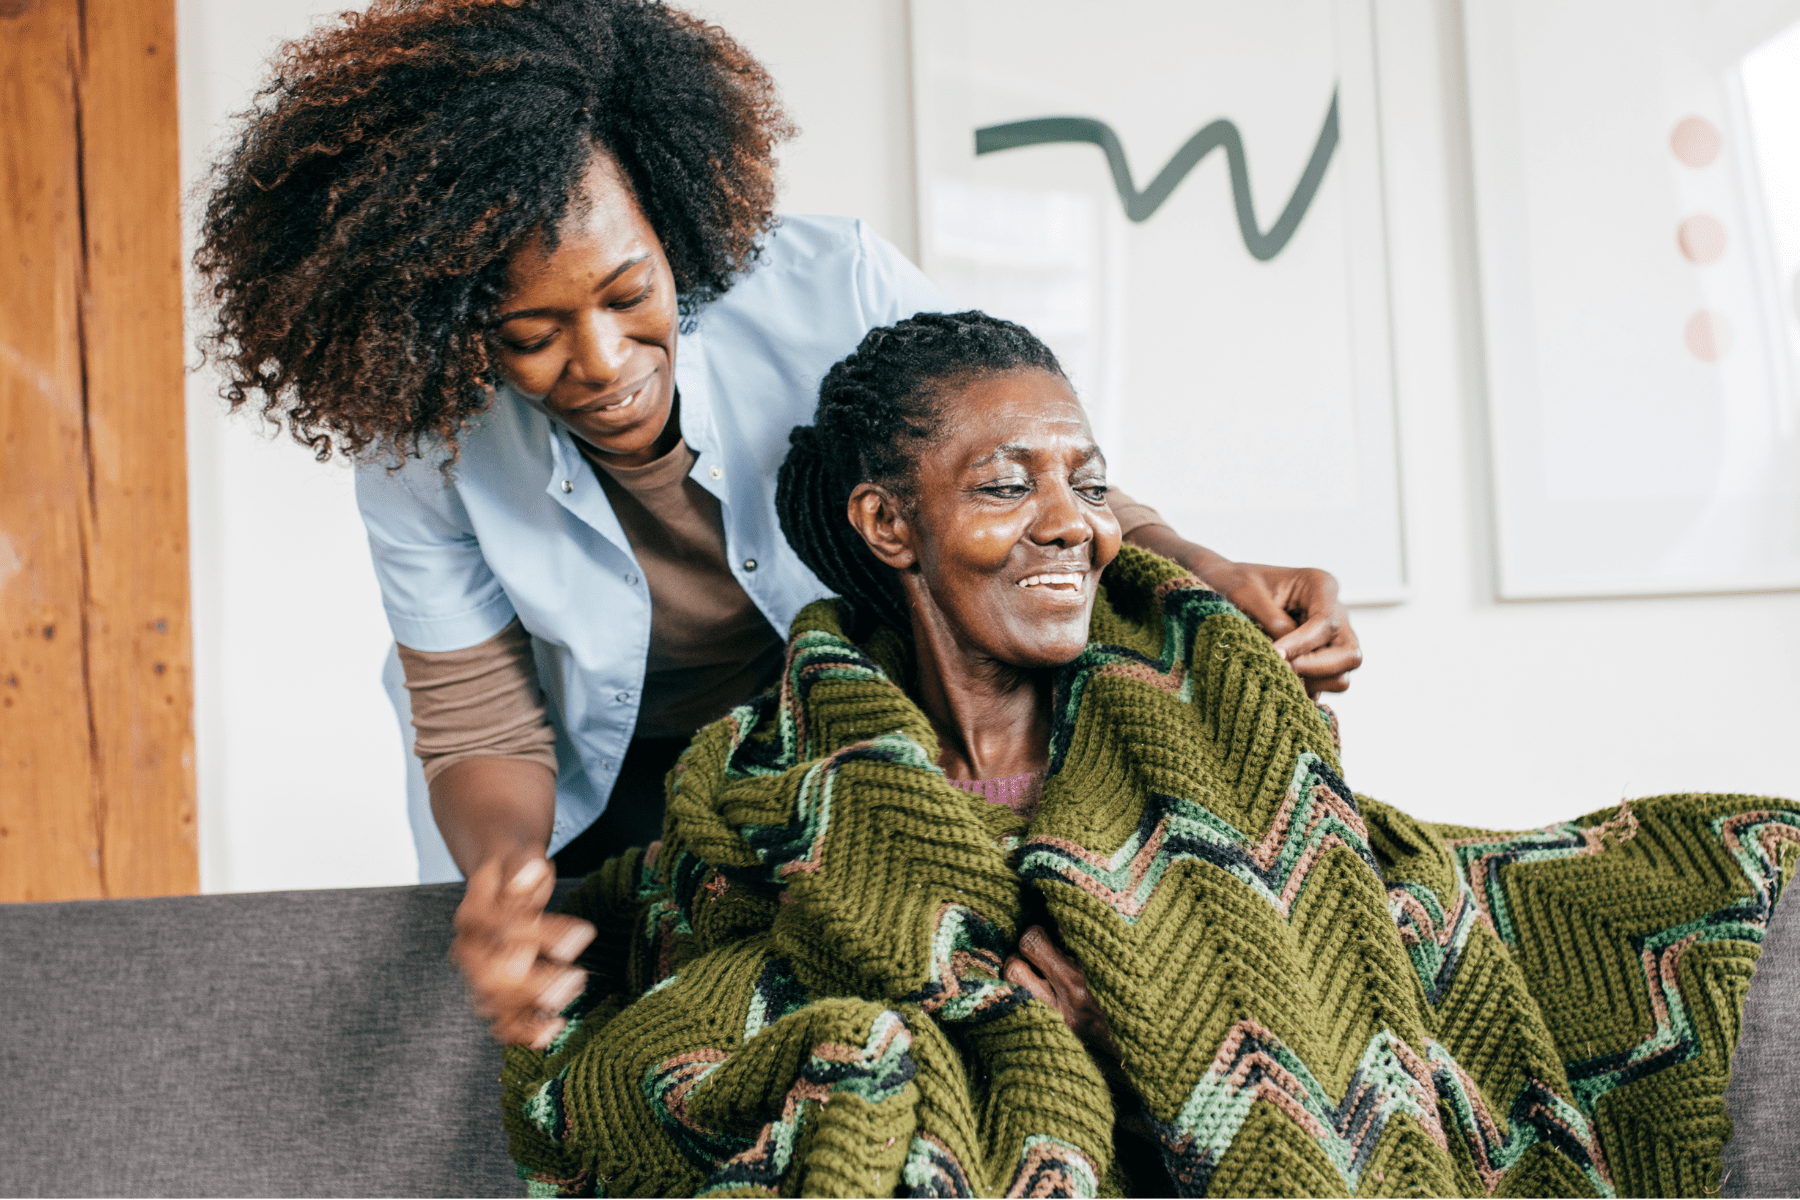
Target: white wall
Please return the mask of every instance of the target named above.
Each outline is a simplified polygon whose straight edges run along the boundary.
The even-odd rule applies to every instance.
[[[405,817],[403,762],[396,720],[378,680],[390,641],[346,465],[317,465],[303,448],[284,438],[271,438],[248,413],[226,418],[216,378],[202,370],[189,375],[188,405],[201,881],[206,892],[394,884],[415,882],[417,870]],[[194,186],[219,142],[224,117],[246,106],[277,41],[305,30],[312,16],[345,8],[322,0],[178,0],[183,167],[193,228]]]
[[[1678,790],[1738,790],[1800,796],[1800,760],[1794,756],[1800,699],[1789,676],[1800,661],[1800,593],[1509,603],[1495,602],[1482,352],[1459,9],[1445,0],[1386,0],[1377,7],[1404,503],[1412,597],[1405,605],[1356,613],[1367,661],[1340,707],[1346,739],[1345,768],[1352,785],[1433,819],[1527,828],[1635,796]]]
[[[1351,784],[1431,819],[1510,827],[1534,826],[1633,796],[1669,790],[1745,790],[1800,796],[1800,760],[1788,752],[1800,727],[1800,697],[1788,677],[1800,658],[1800,593],[1508,604],[1493,601],[1482,357],[1458,8],[1447,0],[1386,0],[1377,7],[1403,488],[1411,596],[1405,604],[1355,612],[1368,661],[1339,702]],[[243,418],[224,421],[198,377],[190,397],[203,885],[211,890],[404,882],[411,877],[395,724],[376,679],[388,639],[344,469],[316,466],[297,446],[260,441]],[[916,249],[905,0],[705,0],[693,6],[731,31],[770,67],[803,134],[782,153],[787,210],[858,214],[909,253]],[[181,0],[184,152],[193,168],[222,111],[241,102],[274,35],[302,30],[309,14],[342,5]]]

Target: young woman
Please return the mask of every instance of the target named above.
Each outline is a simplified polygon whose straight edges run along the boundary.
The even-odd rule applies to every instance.
[[[970,313],[921,315],[874,332],[824,379],[815,424],[795,431],[776,505],[800,558],[843,598],[810,604],[795,620],[779,685],[700,732],[671,775],[664,840],[607,862],[568,902],[597,931],[588,980],[539,1048],[510,1047],[503,1078],[510,1147],[538,1195],[1684,1195],[1717,1189],[1725,1088],[1753,948],[1800,850],[1800,805],[1740,796],[1663,796],[1525,834],[1429,827],[1348,790],[1327,719],[1253,625],[1176,563],[1122,543],[1099,446],[1053,356],[1022,328]]]
[[[323,459],[337,448],[359,460],[358,496],[398,653],[390,688],[417,735],[411,806],[425,879],[436,877],[435,844],[471,879],[457,947],[478,1004],[503,1037],[530,1040],[542,1031],[531,1011],[577,984],[566,965],[568,926],[541,915],[555,856],[565,874],[655,834],[662,774],[693,730],[755,693],[777,667],[792,617],[826,590],[782,538],[774,512],[775,475],[791,428],[809,418],[820,377],[870,329],[944,304],[918,270],[856,220],[775,216],[774,146],[790,132],[765,71],[720,30],[650,0],[382,0],[289,46],[216,179],[197,260],[219,309],[213,348],[234,404],[259,403]],[[1338,690],[1361,658],[1331,578],[1320,572],[1228,563],[1113,493],[1125,537],[1181,560],[1259,621],[1312,689]]]

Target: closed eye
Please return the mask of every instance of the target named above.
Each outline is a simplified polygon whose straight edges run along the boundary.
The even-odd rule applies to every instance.
[[[622,300],[616,301],[610,306],[616,310],[626,310],[636,307],[648,299],[653,290],[653,282],[647,282],[642,290],[635,295]]]
[[[517,353],[534,353],[547,347],[556,336],[557,331],[553,330],[537,340],[527,343],[523,343],[503,338],[502,342],[509,349]]]

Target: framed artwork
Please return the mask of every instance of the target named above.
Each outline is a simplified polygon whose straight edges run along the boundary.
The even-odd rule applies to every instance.
[[[1307,0],[1268,6],[1208,0],[1138,0],[1126,8],[1066,0],[912,0],[921,264],[957,305],[981,308],[1032,327],[1059,356],[1091,414],[1114,481],[1190,536],[1236,559],[1326,567],[1339,577],[1347,601],[1374,604],[1403,598],[1405,575],[1397,484],[1387,276],[1370,0]]]
[[[1800,0],[1464,0],[1500,589],[1506,599],[1749,590],[1800,587]]]

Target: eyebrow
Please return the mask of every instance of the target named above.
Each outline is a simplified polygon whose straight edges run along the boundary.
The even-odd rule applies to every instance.
[[[566,310],[552,307],[542,307],[510,311],[495,318],[493,324],[497,326],[513,319],[559,315]],[[624,261],[595,285],[593,291],[598,292],[610,285],[629,269],[646,261],[649,257],[647,253],[642,253]]]
[[[1023,463],[1028,462],[1032,455],[1033,448],[1023,443],[1006,441],[987,454],[969,464],[969,469],[977,469],[1003,459]],[[1085,464],[1097,458],[1104,460],[1104,456],[1098,444],[1090,442],[1080,461]]]

